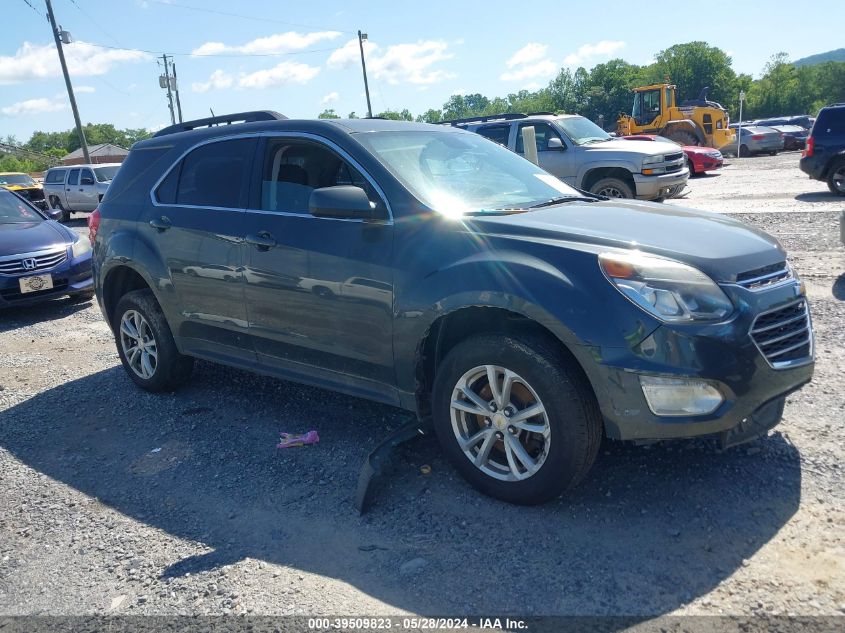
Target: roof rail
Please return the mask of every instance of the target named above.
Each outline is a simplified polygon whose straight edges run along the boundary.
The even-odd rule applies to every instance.
[[[521,119],[531,116],[554,116],[556,113],[542,111],[541,112],[519,113],[504,113],[464,118],[458,119],[441,121],[439,124],[457,126],[473,123],[491,122],[500,121],[505,121]]]
[[[263,110],[265,111],[255,111],[236,113],[193,120],[180,123],[166,127],[158,131],[153,137],[157,137],[191,130],[204,127],[211,127],[224,124],[229,125],[235,123],[242,123],[262,121],[283,120],[289,118],[275,111]]]

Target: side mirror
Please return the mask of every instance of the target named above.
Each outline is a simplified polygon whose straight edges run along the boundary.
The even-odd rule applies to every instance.
[[[309,212],[316,217],[323,217],[345,219],[371,219],[375,217],[375,209],[363,189],[356,186],[341,185],[314,189],[311,194],[309,200]]]
[[[61,209],[52,208],[48,208],[45,212],[49,219],[56,221],[59,221],[62,217],[63,213]]]
[[[83,185],[91,185],[95,184],[95,182],[93,178],[85,176],[86,177],[82,177],[80,183]]]
[[[565,149],[561,139],[556,137],[550,137],[547,143],[547,150],[561,150]]]

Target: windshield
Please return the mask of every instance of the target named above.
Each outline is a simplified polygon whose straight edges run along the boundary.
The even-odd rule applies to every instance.
[[[0,189],[0,224],[8,224],[38,222],[43,220],[43,217],[17,196],[7,191]]]
[[[565,132],[566,134],[575,144],[580,145],[610,140],[612,137],[600,127],[588,119],[578,116],[573,116],[555,120],[555,124]]]
[[[99,182],[105,182],[113,180],[120,166],[108,166],[106,167],[94,167],[93,169]]]
[[[0,185],[17,185],[32,186],[37,184],[31,177],[25,174],[0,174]]]
[[[440,131],[416,131],[369,132],[356,135],[356,139],[379,159],[391,173],[423,203],[432,209],[450,216],[458,216],[468,213],[492,213],[525,208],[562,196],[578,197],[579,193],[555,177],[507,149],[477,134]]]

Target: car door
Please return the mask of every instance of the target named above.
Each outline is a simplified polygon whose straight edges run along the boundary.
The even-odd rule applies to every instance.
[[[169,279],[166,299],[174,302],[175,333],[186,351],[226,361],[232,360],[254,364],[255,357],[249,340],[247,314],[244,302],[244,279],[242,263],[242,246],[244,235],[244,210],[248,197],[249,174],[257,143],[254,137],[215,140],[196,146],[177,162],[155,189],[152,212],[142,230],[165,264]]]
[[[523,134],[522,130],[527,127],[533,127],[535,131],[535,139],[540,167],[569,184],[575,186],[575,175],[574,146],[566,139],[549,123],[541,121],[522,122],[517,126],[515,144],[516,152],[524,157]]]
[[[73,168],[68,171],[67,179],[64,186],[64,198],[66,202],[68,210],[75,210],[79,205],[79,190],[80,174],[81,170],[78,168]]]
[[[99,200],[96,179],[93,170],[89,168],[82,168],[80,172],[80,178],[78,190],[78,200],[77,205],[80,210],[91,211],[97,207]]]
[[[250,209],[246,210],[244,251],[247,311],[258,362],[276,373],[310,377],[318,382],[331,381],[348,387],[353,383],[376,392],[394,383],[392,344],[393,277],[392,272],[392,223],[384,196],[349,155],[334,144],[314,136],[289,134],[265,138],[255,162]],[[364,188],[381,219],[365,221],[311,216],[308,210],[310,193],[316,188],[351,184]]]

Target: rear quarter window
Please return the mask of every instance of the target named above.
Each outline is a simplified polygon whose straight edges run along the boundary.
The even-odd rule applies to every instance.
[[[64,182],[64,176],[67,170],[50,170],[47,174],[45,179],[45,183],[51,184],[62,183]]]

